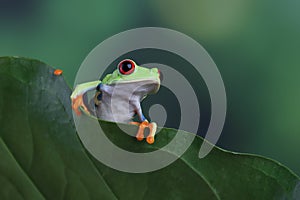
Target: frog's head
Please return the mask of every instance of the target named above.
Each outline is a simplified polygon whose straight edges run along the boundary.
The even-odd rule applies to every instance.
[[[152,85],[153,91],[147,91],[150,92],[157,92],[160,86],[160,81],[161,75],[160,71],[156,68],[147,68],[139,66],[132,60],[128,59],[125,59],[118,64],[117,69],[111,74],[109,74],[101,81],[105,84],[134,84],[143,83],[146,85]]]

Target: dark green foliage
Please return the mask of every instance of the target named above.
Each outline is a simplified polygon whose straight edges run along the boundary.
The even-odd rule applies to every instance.
[[[0,157],[0,199],[158,199],[227,199],[231,200],[240,199],[298,199],[300,194],[299,178],[285,167],[274,161],[259,156],[239,154],[225,151],[215,147],[208,156],[200,160],[197,155],[203,140],[197,136],[184,155],[171,165],[158,171],[141,174],[134,174],[117,171],[106,166],[95,159],[85,150],[77,136],[71,112],[70,99],[71,90],[62,77],[53,75],[54,69],[41,62],[29,59],[10,57],[2,57],[0,61]],[[125,149],[137,152],[153,151],[165,145],[173,138],[176,133],[174,129],[163,128],[157,136],[154,145],[149,145],[145,142],[138,142],[133,138],[121,132],[115,123],[105,122],[100,122],[103,128],[110,131],[109,137],[114,143]],[[180,130],[177,134],[191,134]],[[134,132],[137,127],[129,126]]]

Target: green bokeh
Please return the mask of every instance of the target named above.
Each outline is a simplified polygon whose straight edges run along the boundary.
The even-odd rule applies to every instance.
[[[225,128],[218,145],[234,151],[255,153],[273,158],[281,162],[300,174],[300,73],[300,11],[300,1],[294,0],[281,1],[277,0],[251,1],[234,0],[224,1],[197,1],[197,3],[190,3],[183,1],[161,1],[157,0],[149,1],[66,1],[41,1],[27,0],[22,7],[12,6],[0,14],[0,55],[15,55],[35,58],[62,69],[68,82],[72,85],[78,68],[85,57],[100,42],[112,35],[128,29],[145,26],[159,26],[173,29],[187,34],[203,45],[217,64],[224,80],[228,99],[228,110]],[[17,4],[22,1],[13,1]]]

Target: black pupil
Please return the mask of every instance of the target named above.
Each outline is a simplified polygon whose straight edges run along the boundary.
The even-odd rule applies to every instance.
[[[132,69],[132,65],[131,62],[127,61],[124,61],[121,65],[122,70],[125,72],[127,72],[131,70]]]

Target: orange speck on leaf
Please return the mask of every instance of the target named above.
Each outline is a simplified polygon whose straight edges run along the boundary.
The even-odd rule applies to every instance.
[[[58,76],[62,74],[64,72],[60,69],[56,69],[54,72],[54,75]]]

